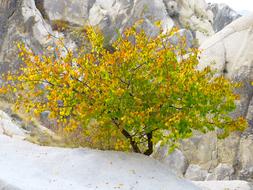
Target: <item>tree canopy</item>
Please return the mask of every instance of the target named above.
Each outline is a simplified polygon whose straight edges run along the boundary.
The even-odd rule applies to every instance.
[[[240,85],[230,81],[222,76],[216,76],[214,72],[209,66],[202,70],[197,70],[198,60],[198,49],[187,49],[181,44],[173,45],[168,38],[175,33],[160,33],[155,36],[148,36],[144,31],[135,25],[128,28],[112,43],[110,48],[105,46],[105,39],[101,31],[93,27],[86,27],[86,34],[88,47],[77,50],[69,50],[65,51],[63,46],[50,47],[53,53],[37,54],[23,44],[18,44],[20,52],[19,56],[23,63],[17,72],[12,72],[6,75],[7,80],[2,89],[15,93],[16,108],[24,107],[30,112],[38,114],[44,111],[50,111],[50,117],[56,119],[60,123],[64,124],[65,130],[74,130],[79,126],[83,126],[84,132],[92,118],[97,121],[99,126],[114,130],[124,135],[134,152],[150,155],[153,151],[154,144],[158,142],[167,143],[173,146],[181,139],[190,137],[194,130],[205,132],[219,128],[223,130],[221,136],[227,136],[231,131],[242,130],[247,126],[244,118],[233,118],[228,114],[236,108],[235,102],[239,97],[233,90]]]

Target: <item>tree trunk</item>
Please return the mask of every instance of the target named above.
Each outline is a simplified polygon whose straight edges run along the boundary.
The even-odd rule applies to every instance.
[[[124,129],[121,131],[124,136],[131,141],[130,142],[130,143],[134,152],[137,153],[141,153],[141,152],[136,142],[133,140],[131,135]]]
[[[148,148],[144,153],[145,155],[150,156],[153,152],[153,141],[152,140],[153,136],[152,132],[148,133],[147,132],[148,144]]]

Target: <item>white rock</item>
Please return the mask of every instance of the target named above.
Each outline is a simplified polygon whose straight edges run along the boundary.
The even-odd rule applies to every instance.
[[[213,180],[231,180],[232,178],[233,173],[234,175],[234,170],[233,166],[226,164],[219,164],[214,170],[212,174],[207,176],[206,180],[210,181]]]
[[[204,68],[212,62],[216,62],[212,66],[218,70],[218,72],[235,81],[240,81],[245,85],[238,91],[240,94],[242,99],[238,103],[238,110],[233,114],[236,116],[244,116],[248,118],[249,122],[252,122],[253,118],[252,113],[251,115],[252,110],[250,106],[252,101],[252,95],[253,89],[250,83],[253,81],[253,53],[251,50],[253,47],[253,14],[251,15],[242,17],[236,20],[226,27],[224,29],[205,41],[200,48],[202,51],[199,68]]]
[[[202,169],[200,166],[196,165],[190,165],[186,171],[185,177],[188,179],[195,181],[202,181],[206,179],[208,173],[207,171]]]
[[[209,4],[209,5],[208,9],[212,10],[214,18],[213,25],[213,29],[214,27],[215,32],[217,32],[221,30],[227,25],[231,23],[233,21],[239,18],[242,15],[240,15],[235,11],[228,6],[229,5],[223,4],[219,4],[215,3],[213,4]]]
[[[11,118],[4,112],[0,110],[0,136],[1,134],[6,135],[12,137],[17,137],[23,139],[26,137],[25,131],[23,130],[15,124]]]
[[[236,139],[227,145],[226,143],[222,146],[227,147],[222,149],[222,156],[218,157],[224,161],[232,159],[230,165],[237,164],[241,165],[241,171],[237,171],[239,179],[245,179],[252,180],[253,172],[252,168],[253,166],[253,155],[252,150],[253,140],[252,136],[253,118],[253,88],[251,84],[253,80],[253,14],[251,14],[237,19],[222,30],[205,41],[201,46],[201,51],[199,69],[202,69],[207,66],[210,65],[218,71],[220,75],[227,77],[233,81],[237,81],[242,83],[242,87],[236,90],[240,95],[240,101],[237,101],[237,110],[230,115],[237,117],[238,116],[242,116],[246,117],[250,125],[250,127],[241,138],[239,133]],[[214,64],[209,64],[214,61]],[[236,140],[239,136],[239,141]]]
[[[43,147],[13,138],[2,135],[0,135],[0,183],[8,184],[23,190],[67,190],[71,189],[94,190],[112,190],[116,189],[129,190],[179,190],[200,190],[196,186],[186,181],[175,176],[160,162],[148,157],[142,155],[126,153],[104,151],[100,151],[85,149],[74,149],[47,147]]]
[[[156,159],[160,161],[166,165],[168,169],[169,169],[178,176],[183,176],[185,173],[188,166],[188,163],[185,157],[181,151],[177,149],[174,152],[170,153],[169,152],[169,147],[167,146],[162,146],[164,147],[159,147],[152,156]]]
[[[201,182],[199,181],[195,181],[194,184],[195,184],[201,188],[203,190],[250,190],[252,189],[250,185],[250,184],[245,181],[205,181]]]

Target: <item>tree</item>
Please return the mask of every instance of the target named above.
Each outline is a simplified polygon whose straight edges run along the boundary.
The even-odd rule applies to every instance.
[[[53,54],[37,55],[23,44],[19,44],[20,53],[19,55],[23,63],[18,72],[13,72],[6,75],[7,82],[2,88],[15,93],[16,108],[24,107],[30,112],[38,114],[49,109],[51,118],[56,118],[58,122],[64,123],[66,130],[74,130],[77,126],[81,126],[85,129],[90,121],[94,119],[98,122],[99,126],[114,129],[119,133],[123,134],[125,138],[130,144],[134,152],[150,155],[153,151],[154,144],[160,141],[174,145],[181,139],[191,137],[193,129],[204,133],[218,128],[223,130],[221,136],[227,136],[231,131],[242,130],[247,126],[244,118],[233,118],[228,115],[236,108],[235,101],[240,97],[232,92],[239,84],[231,82],[222,76],[215,76],[215,72],[208,67],[202,70],[197,70],[198,61],[196,49],[186,49],[182,45],[172,45],[167,38],[175,31],[169,34],[160,33],[153,37],[149,36],[136,25],[126,29],[111,46],[109,51],[104,45],[104,37],[98,29],[91,27],[85,28],[89,46],[81,51],[65,51],[63,46],[51,47]]]

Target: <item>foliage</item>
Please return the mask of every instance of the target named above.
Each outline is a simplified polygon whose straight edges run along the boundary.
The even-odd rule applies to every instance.
[[[71,24],[67,21],[61,20],[53,20],[52,23],[52,29],[55,30],[63,32],[69,29],[70,25]]]
[[[91,120],[97,120],[97,126],[106,131],[113,131],[124,136],[126,141],[131,145],[133,151],[150,155],[153,151],[153,145],[160,141],[164,143],[177,144],[178,140],[190,137],[193,130],[205,132],[219,128],[223,131],[222,136],[227,136],[231,131],[242,130],[246,127],[246,121],[242,118],[232,118],[228,115],[236,108],[235,101],[240,97],[232,92],[240,85],[231,82],[222,76],[214,76],[215,72],[208,67],[201,71],[195,69],[198,63],[197,50],[193,49],[186,50],[182,44],[176,46],[169,43],[168,36],[173,35],[175,30],[168,34],[161,33],[153,37],[147,35],[136,24],[123,32],[113,44],[109,52],[104,46],[104,37],[98,29],[87,26],[86,31],[89,47],[78,52],[74,52],[69,50],[65,51],[63,46],[52,47],[53,53],[49,55],[37,55],[23,44],[19,44],[20,54],[23,64],[18,72],[6,74],[8,83],[2,88],[15,93],[17,108],[24,107],[30,112],[37,114],[50,109],[50,117],[55,119],[63,126],[65,131],[71,132],[82,127],[86,131]]]

